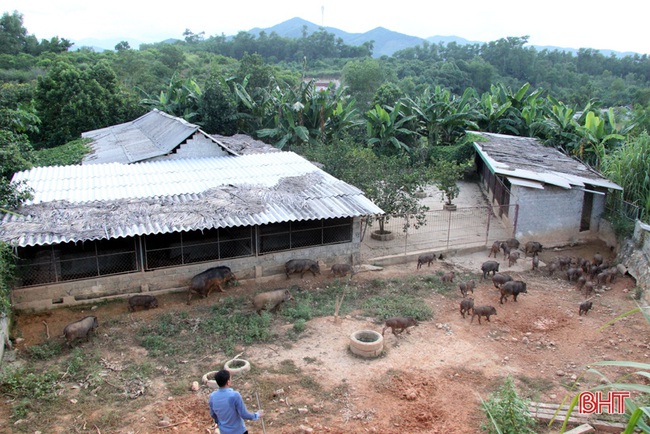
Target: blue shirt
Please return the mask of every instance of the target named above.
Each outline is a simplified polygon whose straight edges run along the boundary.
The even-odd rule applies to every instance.
[[[247,431],[245,424],[243,419],[250,420],[259,420],[258,414],[248,412],[241,397],[240,393],[230,388],[220,388],[210,394],[209,401],[210,414],[213,419],[218,425],[221,434],[242,434]]]

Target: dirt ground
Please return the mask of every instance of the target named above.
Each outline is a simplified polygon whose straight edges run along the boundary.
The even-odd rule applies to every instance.
[[[365,359],[352,355],[348,350],[350,334],[360,330],[382,331],[382,324],[354,313],[335,322],[332,316],[307,321],[303,337],[291,343],[277,342],[241,348],[243,358],[251,362],[252,371],[233,377],[233,387],[241,392],[250,411],[257,408],[256,392],[263,384],[282,385],[281,390],[263,391],[259,398],[266,413],[263,422],[247,422],[250,434],[259,433],[477,433],[485,419],[480,409],[480,398],[486,399],[508,374],[514,376],[521,394],[538,402],[559,403],[569,393],[568,389],[589,363],[603,359],[650,362],[650,336],[647,323],[638,315],[630,316],[601,331],[599,327],[635,306],[632,297],[635,282],[629,275],[620,277],[593,297],[593,309],[584,316],[578,316],[578,306],[585,298],[560,272],[550,277],[544,266],[557,256],[580,256],[591,259],[597,250],[613,260],[605,244],[594,243],[560,250],[549,250],[542,252],[540,270],[532,272],[529,257],[510,268],[500,255],[501,271],[527,282],[528,293],[520,295],[517,302],[499,303],[499,293],[490,280],[480,280],[474,292],[475,304],[496,306],[497,315],[481,324],[459,315],[460,292],[456,289],[444,294],[434,293],[426,301],[434,312],[434,318],[397,337],[387,331],[384,340],[384,353],[376,359]],[[189,380],[186,393],[172,395],[165,381],[150,385],[146,405],[116,405],[116,410],[129,427],[113,431],[97,426],[97,432],[136,433],[209,433],[212,426],[206,403],[211,389],[205,386],[192,393]],[[452,269],[460,273],[474,273],[480,279],[480,264],[488,259],[486,251],[448,258],[418,270],[413,262],[356,274],[354,280],[398,278],[416,275],[436,275]],[[43,321],[47,321],[51,334],[80,317],[80,311],[61,310],[18,317],[16,334],[25,340],[17,348],[42,343],[45,332]],[[183,293],[159,297],[161,308],[128,314],[123,304],[115,303],[98,307],[93,314],[103,318],[128,316],[133,321],[145,321],[167,310],[188,309],[215,302],[215,295],[186,307]],[[112,353],[109,345],[102,349],[107,363],[117,364],[130,357],[145,357],[143,347],[133,348],[132,354]],[[301,284],[315,288],[333,279],[325,274],[316,278],[306,275]],[[252,294],[264,288],[261,284],[244,283],[227,291]],[[219,369],[231,355],[217,354],[212,359],[200,361]],[[576,390],[583,390],[599,382],[593,376],[581,380]],[[273,289],[286,282],[280,277],[266,286]],[[613,377],[627,372],[623,370],[605,371]],[[289,329],[292,325],[278,323],[277,327]],[[541,427],[538,432],[558,432]],[[103,330],[92,344],[102,340]]]

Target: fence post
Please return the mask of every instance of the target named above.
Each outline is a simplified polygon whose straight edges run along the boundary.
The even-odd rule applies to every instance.
[[[451,229],[450,230],[451,224],[451,217],[452,213],[451,211],[447,211],[449,217],[448,218],[448,225],[447,238],[446,249],[449,250],[450,235]]]
[[[404,256],[406,256],[408,247],[408,225],[405,232],[405,239],[404,252]],[[407,218],[407,223],[408,221],[408,216]]]
[[[491,220],[492,208],[493,207],[489,206],[485,208],[487,208],[487,214],[488,212],[487,219],[486,238],[485,244],[487,247],[489,240],[489,233]]]

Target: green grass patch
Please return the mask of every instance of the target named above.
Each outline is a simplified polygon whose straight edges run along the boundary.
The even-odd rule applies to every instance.
[[[27,353],[31,359],[36,360],[48,360],[52,358],[60,355],[63,351],[64,347],[61,341],[54,340],[50,340],[40,345],[35,345],[27,348]]]
[[[388,318],[401,316],[412,317],[419,321],[424,321],[432,319],[433,315],[432,309],[427,305],[423,303],[421,298],[404,293],[394,293],[389,295],[376,296],[369,298],[363,305],[364,313],[369,316],[384,320]]]

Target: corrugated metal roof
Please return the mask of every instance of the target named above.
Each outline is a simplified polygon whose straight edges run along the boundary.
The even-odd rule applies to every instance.
[[[589,167],[553,148],[544,146],[535,138],[520,137],[480,132],[479,134],[488,139],[487,141],[475,142],[474,147],[488,166],[497,174],[536,181],[569,189],[573,186],[583,187],[587,184],[611,189],[622,190],[620,186],[602,176]]]
[[[361,216],[384,213],[355,187],[333,177],[296,154],[289,152],[180,160],[166,160],[127,164],[119,163],[36,168],[15,174],[13,181],[25,181],[33,190],[33,198],[20,209],[21,216],[6,215],[0,227],[0,239],[21,246],[26,246],[192,230],[306,220]]]
[[[81,137],[92,139],[90,146],[92,150],[83,160],[83,164],[99,164],[115,162],[120,163],[133,163],[168,154],[195,133],[200,133],[219,146],[223,147],[230,152],[225,146],[200,130],[198,126],[190,123],[181,118],[175,117],[161,111],[154,109],[148,113],[130,122],[82,133]]]

